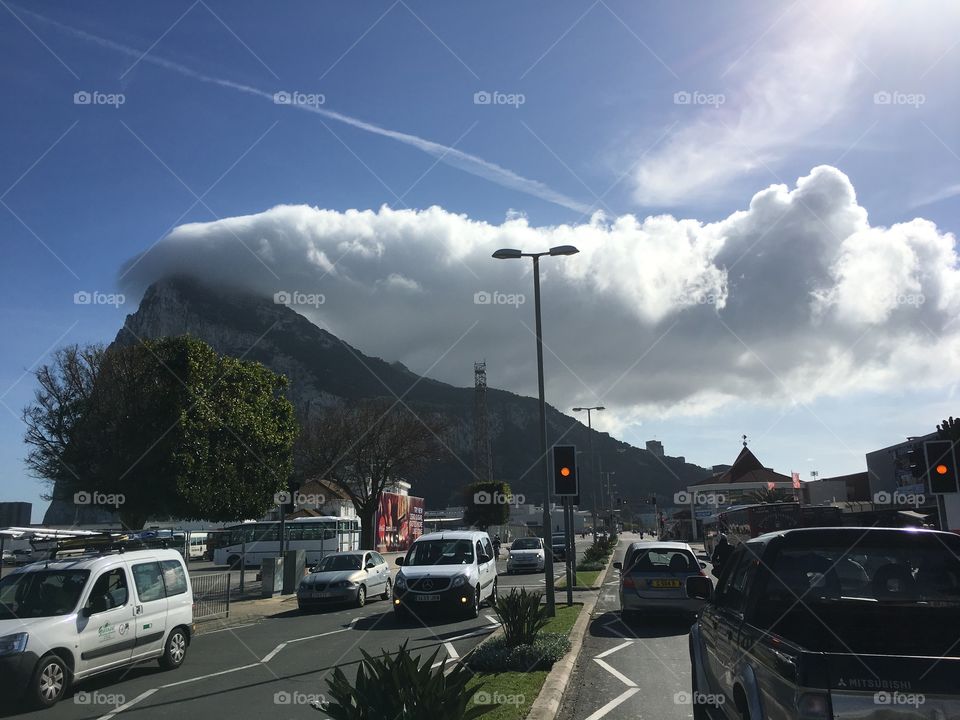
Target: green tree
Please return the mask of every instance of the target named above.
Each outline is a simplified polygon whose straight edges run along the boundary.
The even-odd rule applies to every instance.
[[[443,418],[436,414],[426,412],[418,413],[401,403],[382,398],[361,401],[352,406],[339,406],[327,408],[317,414],[300,419],[302,429],[295,448],[296,475],[300,480],[323,479],[342,489],[350,498],[361,521],[361,547],[373,548],[375,540],[375,519],[382,493],[394,482],[408,478],[428,463],[439,459],[443,445],[441,437],[448,427]]]
[[[292,469],[292,446],[298,431],[291,404],[282,394],[287,380],[256,363],[218,355],[207,343],[184,335],[96,352],[65,352],[35,373],[40,385],[33,404],[23,411],[27,426],[28,466],[39,476],[53,482],[59,497],[75,495],[117,511],[125,528],[139,530],[150,516],[222,521],[261,516],[274,504],[274,494],[284,488]],[[92,382],[75,382],[76,368],[87,368]]]
[[[489,526],[507,524],[510,514],[510,506],[513,501],[512,493],[508,483],[501,481],[481,481],[469,484],[464,491],[464,522],[471,526],[475,526],[482,530],[486,530]]]
[[[960,443],[960,419],[956,419],[951,416],[937,425],[937,431],[940,439],[951,440],[955,445]]]

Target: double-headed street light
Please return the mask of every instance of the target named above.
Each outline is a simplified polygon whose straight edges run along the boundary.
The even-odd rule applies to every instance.
[[[577,412],[586,411],[588,416],[588,450],[590,461],[590,480],[592,495],[592,518],[593,534],[596,538],[597,503],[595,465],[593,454],[592,441],[592,411],[601,411],[605,410],[605,406],[595,406],[591,407],[578,407],[572,408],[572,412]]]
[[[545,552],[545,568],[546,604],[549,617],[555,615],[554,575],[552,553],[550,549],[552,534],[552,524],[549,507],[551,495],[550,480],[547,459],[547,445],[543,361],[539,261],[541,256],[560,256],[577,254],[579,250],[570,244],[551,248],[547,252],[525,253],[518,249],[498,249],[492,256],[497,259],[517,259],[530,256],[533,262],[538,383],[539,397],[540,441],[540,458],[544,487],[543,516],[543,525]]]

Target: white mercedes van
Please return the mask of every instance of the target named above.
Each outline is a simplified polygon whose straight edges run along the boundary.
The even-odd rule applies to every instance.
[[[167,670],[182,665],[191,639],[193,616],[193,597],[188,573],[181,554],[171,549],[149,549],[124,552],[114,551],[54,559],[18,568],[0,580],[0,682],[35,706],[48,708],[64,697],[71,684],[97,674],[154,658]]]
[[[496,561],[488,533],[480,531],[445,531],[423,535],[414,542],[405,558],[397,558],[397,564],[401,566],[394,581],[394,609],[398,617],[404,617],[411,612],[417,616],[424,610],[439,609],[463,613],[474,618],[478,616],[481,604],[486,601],[493,607],[497,598],[497,572]]]

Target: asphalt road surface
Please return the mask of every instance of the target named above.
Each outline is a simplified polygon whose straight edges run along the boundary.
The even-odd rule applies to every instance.
[[[612,567],[604,580],[600,596],[558,717],[562,720],[656,720],[687,719],[693,716],[690,700],[691,680],[688,647],[688,632],[692,622],[689,618],[663,619],[645,618],[627,621],[621,619],[618,592],[619,572]],[[639,535],[623,534],[614,559],[622,561],[628,543],[639,540]]]
[[[155,661],[99,676],[78,684],[65,699],[49,710],[25,712],[5,701],[0,704],[0,717],[34,717],[46,720],[91,720],[220,717],[323,720],[327,715],[310,707],[311,701],[323,701],[327,686],[326,680],[338,666],[352,681],[363,649],[372,654],[396,650],[403,643],[423,657],[438,651],[436,663],[461,657],[498,626],[493,610],[482,606],[479,619],[469,620],[440,616],[397,622],[389,603],[376,598],[362,608],[336,608],[308,614],[300,613],[295,607],[246,626],[239,626],[195,636],[184,664],[176,671],[163,672]],[[519,586],[543,590],[543,575],[502,575],[498,579],[500,593]],[[505,574],[505,552],[501,552],[500,571]],[[589,541],[578,542],[581,552]]]

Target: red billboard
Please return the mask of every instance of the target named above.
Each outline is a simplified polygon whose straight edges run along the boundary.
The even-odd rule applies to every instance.
[[[423,532],[424,498],[386,492],[381,495],[376,520],[376,532],[375,543],[377,552],[405,552],[410,546]]]

